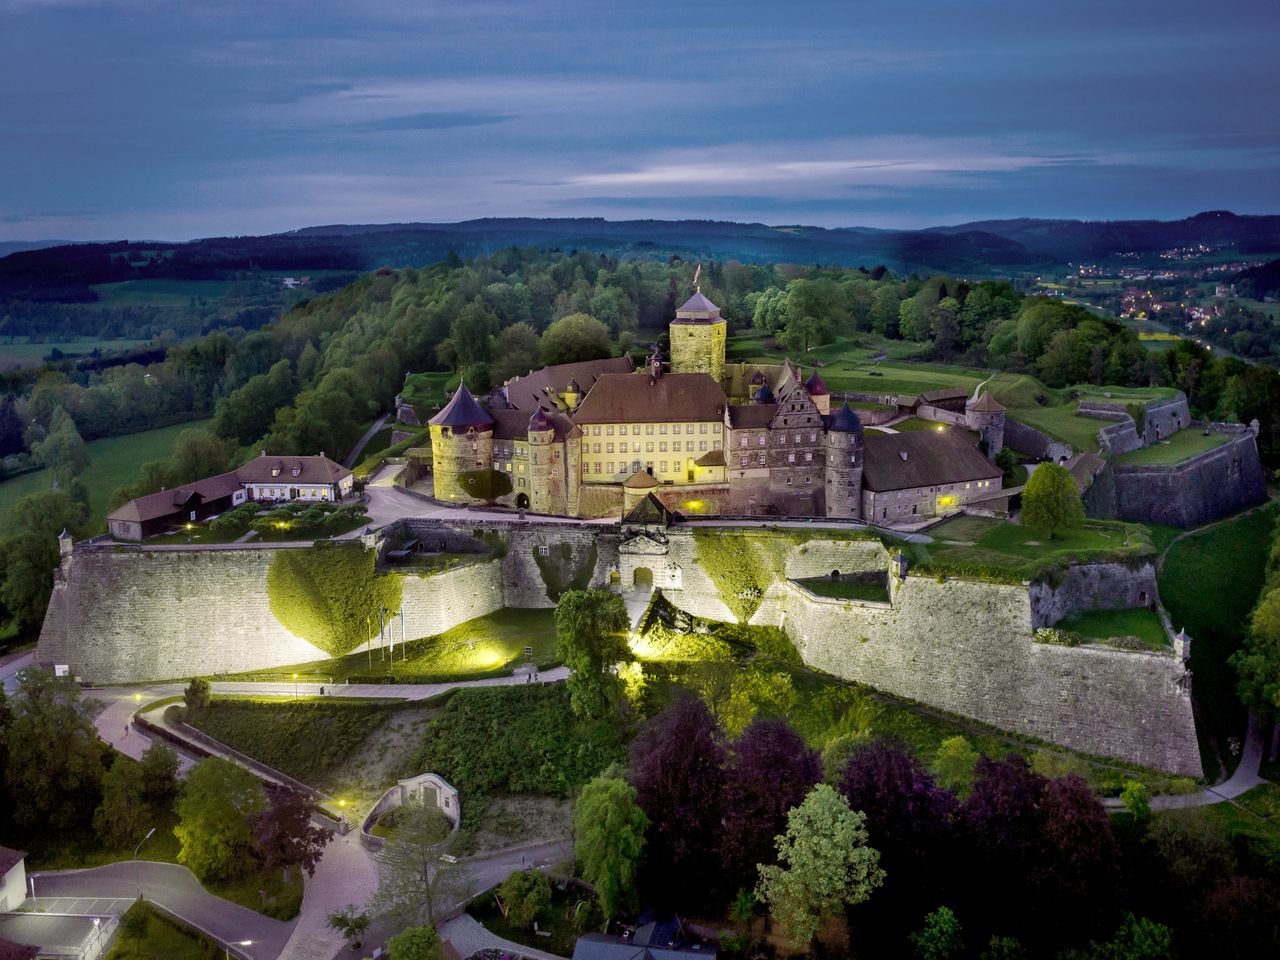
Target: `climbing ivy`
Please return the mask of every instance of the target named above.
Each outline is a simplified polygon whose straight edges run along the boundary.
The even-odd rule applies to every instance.
[[[513,488],[511,478],[503,471],[490,469],[461,472],[457,478],[457,486],[465,494],[473,499],[490,502],[510,494]]]
[[[267,574],[268,595],[272,613],[285,628],[332,656],[338,656],[351,652],[378,632],[380,608],[391,612],[400,608],[401,582],[399,576],[376,573],[375,555],[358,544],[336,544],[310,548],[277,551]]]
[[[769,586],[785,577],[785,558],[793,541],[774,532],[758,533],[743,531],[728,531],[709,528],[695,528],[694,537],[699,562],[715,584],[722,600],[740,623],[747,623],[758,609]]]
[[[533,556],[545,586],[548,598],[555,603],[567,590],[586,590],[589,584],[597,562],[598,554],[595,543],[591,543],[588,550],[575,559],[572,545],[566,541],[550,545],[544,556],[538,546],[532,547]]]

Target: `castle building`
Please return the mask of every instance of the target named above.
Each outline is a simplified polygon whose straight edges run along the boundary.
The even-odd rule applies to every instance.
[[[596,516],[623,513],[652,498],[665,509],[697,514],[828,516],[910,525],[970,504],[999,512],[1006,505],[1000,491],[1001,471],[988,459],[1002,447],[1004,411],[986,392],[920,399],[921,405],[943,421],[938,431],[890,432],[865,428],[847,397],[835,410],[830,390],[816,368],[807,375],[789,359],[779,364],[725,363],[727,324],[718,307],[698,291],[679,309],[670,325],[671,364],[656,353],[637,371],[627,357],[552,366],[510,380],[481,404],[463,385],[429,422],[436,498],[455,503],[490,501],[549,515]]]

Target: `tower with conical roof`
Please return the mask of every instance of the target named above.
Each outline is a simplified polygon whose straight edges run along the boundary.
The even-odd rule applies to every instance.
[[[1005,408],[992,397],[989,391],[983,390],[980,395],[967,401],[965,409],[966,426],[979,434],[982,449],[986,456],[993,459],[1003,448],[1003,438],[1005,422]]]
[[[530,509],[538,513],[562,513],[564,509],[564,465],[559,462],[560,450],[555,441],[555,425],[550,415],[543,407],[539,406],[530,417],[527,429],[529,448],[530,491]]]
[[[828,517],[860,518],[864,460],[864,436],[863,427],[857,415],[846,403],[833,414],[827,427],[826,439],[825,488],[825,512]]]
[[[428,422],[431,440],[435,498],[453,502],[469,502],[483,497],[473,497],[467,487],[475,486],[477,493],[490,489],[479,472],[493,470],[493,417],[478,404],[463,382],[447,404]]]
[[[696,291],[676,312],[676,316],[669,326],[671,353],[671,372],[676,373],[707,373],[718,383],[723,383],[725,362],[727,324],[720,314],[720,308],[703,295],[700,290]]]

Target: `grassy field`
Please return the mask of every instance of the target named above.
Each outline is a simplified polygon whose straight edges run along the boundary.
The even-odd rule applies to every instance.
[[[1184,429],[1150,446],[1138,449],[1114,458],[1114,463],[1128,465],[1153,465],[1177,463],[1221,445],[1229,439],[1225,434],[1211,433],[1206,436],[1201,429]]]
[[[139,339],[106,340],[102,339],[83,339],[54,343],[0,342],[0,369],[15,367],[37,366],[43,363],[45,358],[55,348],[65,354],[88,354],[97,349],[106,354],[122,352],[150,345],[151,341]]]
[[[1150,537],[1141,525],[1107,521],[1090,521],[1075,529],[1061,532],[1051,540],[1041,531],[1011,523],[974,517],[956,517],[928,530],[935,542],[926,546],[910,544],[907,549],[915,553],[917,565],[939,573],[973,574],[1016,580],[1029,579],[1044,568],[1072,560],[1102,555],[1140,556],[1155,553]]]
[[[551,609],[505,609],[461,624],[439,635],[412,640],[402,646],[397,643],[394,661],[389,660],[389,650],[353,653],[342,657],[293,665],[271,673],[251,674],[254,679],[279,680],[295,673],[308,678],[325,678],[337,683],[362,679],[394,679],[400,682],[433,682],[510,674],[515,666],[525,661],[524,647],[533,647],[532,663],[543,669],[556,664],[554,613]]]
[[[162,279],[143,279],[93,285],[91,289],[99,295],[99,304],[110,307],[187,307],[192,299],[221,300],[232,289],[233,281]]]
[[[132,905],[122,919],[117,938],[106,960],[216,960],[224,954],[216,943],[191,928],[178,923],[151,907],[146,902],[140,901]],[[135,932],[131,927],[140,913],[143,918],[141,930]]]
[[[185,722],[223,743],[243,752],[308,785],[324,790],[333,786],[329,777],[330,772],[344,763],[365,741],[371,733],[385,724],[402,704],[396,701],[317,698],[284,699],[215,697],[205,710],[186,713]]]
[[[1169,548],[1159,574],[1160,595],[1175,629],[1184,629],[1192,639],[1190,665],[1194,677],[1192,693],[1199,706],[1198,724],[1206,773],[1211,775],[1219,769],[1213,745],[1205,740],[1206,735],[1220,747],[1228,737],[1243,735],[1246,713],[1235,694],[1235,673],[1226,661],[1243,640],[1249,615],[1262,588],[1270,540],[1280,509],[1272,504],[1185,537]]]
[[[1063,630],[1080,634],[1087,638],[1101,640],[1129,636],[1135,636],[1153,648],[1168,647],[1169,641],[1157,614],[1148,608],[1129,609],[1088,611],[1076,614],[1060,622],[1057,626]]]
[[[883,580],[841,580],[835,581],[825,577],[818,577],[795,581],[816,595],[838,599],[889,602],[887,581]]]
[[[90,491],[91,522],[95,531],[104,531],[107,506],[111,494],[119,487],[137,479],[141,464],[167,457],[183,430],[202,427],[210,420],[192,422],[121,436],[91,441],[86,445],[91,463],[83,476]],[[52,473],[47,470],[37,470],[0,483],[0,515],[24,496],[48,490],[52,481]]]

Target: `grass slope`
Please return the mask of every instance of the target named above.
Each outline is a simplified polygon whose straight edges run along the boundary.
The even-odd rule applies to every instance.
[[[1116,457],[1114,463],[1126,465],[1157,465],[1177,463],[1221,445],[1229,439],[1225,434],[1211,433],[1207,437],[1201,429],[1184,429],[1157,443]]]
[[[91,520],[95,530],[104,530],[109,497],[116,489],[135,480],[143,463],[165,458],[170,454],[178,437],[184,430],[203,427],[209,420],[190,422],[122,436],[92,441],[86,444],[90,462],[84,477],[90,493]],[[0,482],[0,513],[6,511],[24,496],[48,490],[52,482],[52,471],[42,469]]]
[[[1264,580],[1269,542],[1280,508],[1272,504],[1187,536],[1169,548],[1159,574],[1160,595],[1176,629],[1184,629],[1192,639],[1190,666],[1194,676],[1192,692],[1198,705],[1203,756],[1209,775],[1219,768],[1213,750],[1206,750],[1206,736],[1220,744],[1228,737],[1242,735],[1246,713],[1235,692],[1235,673],[1226,661],[1243,640],[1249,615],[1256,602]]]
[[[1089,639],[1104,640],[1121,637],[1135,636],[1153,648],[1169,647],[1168,638],[1156,612],[1146,608],[1087,611],[1075,614],[1056,625],[1061,629],[1079,634]]]
[[[107,960],[216,960],[224,954],[216,943],[194,930],[169,918],[142,900],[132,905],[123,917],[119,931]],[[135,929],[135,924],[140,924],[140,929]]]

